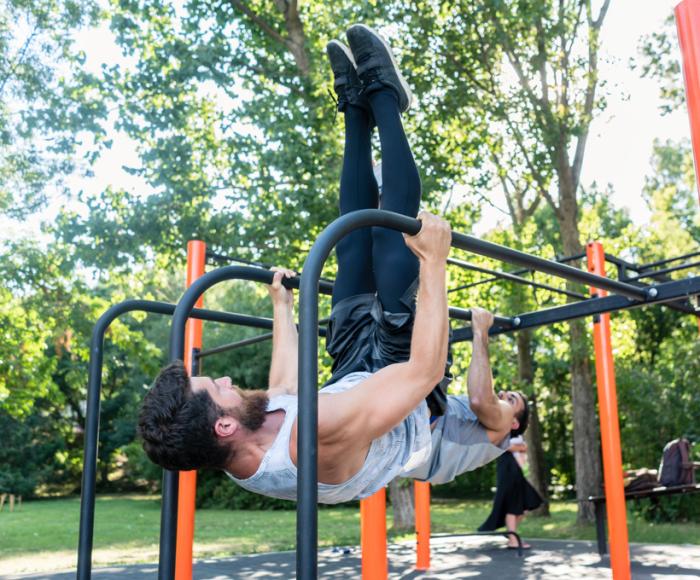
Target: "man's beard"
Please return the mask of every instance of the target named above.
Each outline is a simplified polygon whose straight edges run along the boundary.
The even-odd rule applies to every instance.
[[[254,432],[261,428],[265,421],[269,399],[267,392],[262,390],[246,390],[238,389],[238,392],[242,399],[241,405],[233,410],[233,415],[240,423],[243,427],[249,431]]]

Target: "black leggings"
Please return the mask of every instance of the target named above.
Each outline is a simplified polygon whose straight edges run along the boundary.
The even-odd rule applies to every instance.
[[[411,312],[411,306],[401,301],[402,296],[418,276],[418,260],[405,244],[401,232],[384,228],[362,228],[349,234],[337,245],[338,271],[332,299],[334,305],[343,299],[358,294],[377,293],[384,310],[391,312]],[[381,208],[412,217],[417,216],[421,194],[420,177],[402,125],[397,97],[391,89],[383,89],[372,93],[368,97],[380,136],[382,163],[382,184]],[[348,106],[345,111],[345,139],[344,160],[340,184],[340,215],[356,210],[379,207],[378,187],[373,172],[371,154],[371,129],[369,115],[360,107]]]

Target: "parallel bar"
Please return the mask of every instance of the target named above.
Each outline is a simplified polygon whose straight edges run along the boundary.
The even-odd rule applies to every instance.
[[[543,326],[574,319],[631,308],[670,302],[700,294],[700,277],[695,277],[682,280],[663,283],[655,285],[656,296],[643,302],[620,296],[613,295],[602,298],[592,298],[584,301],[518,315],[513,318],[520,323],[515,328],[510,329],[492,327],[489,334],[494,335],[502,334],[510,331]],[[454,330],[451,342],[459,342],[471,340],[472,336],[470,326]]]
[[[700,261],[695,261],[697,262],[693,262],[682,264],[677,266],[665,268],[660,270],[645,272],[635,276],[626,278],[625,281],[629,282],[636,281],[642,278],[659,276],[695,267],[700,266]]]
[[[651,268],[655,268],[672,262],[694,257],[700,255],[700,250],[696,251],[671,258],[664,259],[649,263],[640,265],[636,268],[639,270],[645,270]]]
[[[502,279],[511,281],[536,288],[538,288],[580,299],[585,299],[586,295],[558,288],[521,277],[511,273],[489,269],[471,263],[456,259],[449,258],[447,263],[457,265],[463,268],[487,274],[494,275],[495,279]],[[452,292],[465,288],[472,285],[465,286],[456,288],[449,291]]]
[[[523,266],[579,283],[596,286],[627,297],[643,300],[647,299],[647,291],[632,285],[598,276],[570,266],[538,257],[468,235],[453,232],[453,246],[479,254],[510,263]]]
[[[162,302],[143,300],[127,300],[111,307],[105,311],[94,325],[91,338],[87,391],[87,400],[85,422],[85,435],[79,530],[77,576],[78,580],[89,580],[91,576],[91,559],[94,535],[94,518],[100,407],[100,394],[102,383],[102,371],[104,338],[107,330],[115,319],[124,314],[137,311],[166,315],[173,315],[176,305]],[[192,317],[210,321],[255,326],[257,318],[237,314],[197,309],[190,313]]]
[[[269,340],[273,337],[273,333],[266,333],[264,334],[250,337],[231,343],[225,344],[205,350],[199,351],[195,356],[200,359],[216,354],[262,342]],[[325,337],[327,333],[325,327],[319,326],[319,336]],[[327,323],[329,319],[320,320],[320,324]]]

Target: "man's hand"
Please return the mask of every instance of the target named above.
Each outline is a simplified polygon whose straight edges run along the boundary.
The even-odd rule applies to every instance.
[[[451,240],[451,229],[449,223],[442,218],[421,210],[417,217],[422,223],[421,230],[414,236],[403,235],[407,246],[421,261],[442,263],[446,261],[448,255],[450,250]]]
[[[476,334],[480,333],[486,335],[488,334],[488,331],[492,325],[494,320],[494,315],[490,312],[482,308],[476,307],[471,308],[471,322],[473,333]]]
[[[284,287],[282,283],[283,278],[292,278],[296,276],[296,272],[288,269],[274,267],[270,269],[275,272],[273,278],[272,284],[268,286],[268,289],[274,306],[275,305],[292,306],[294,302],[293,291]]]

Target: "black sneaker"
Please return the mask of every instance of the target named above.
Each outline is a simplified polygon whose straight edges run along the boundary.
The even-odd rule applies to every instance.
[[[365,96],[361,92],[362,87],[356,71],[355,64],[352,53],[347,46],[336,40],[332,40],[327,45],[326,50],[334,77],[334,89],[338,98],[337,105],[339,111],[344,111],[348,104],[361,107],[369,112],[370,108]]]
[[[382,86],[386,86],[394,89],[398,96],[400,109],[402,113],[410,107],[413,97],[410,89],[399,69],[388,43],[375,31],[363,24],[355,24],[348,29],[346,34],[357,68],[357,74],[362,84],[363,92],[367,93]]]

